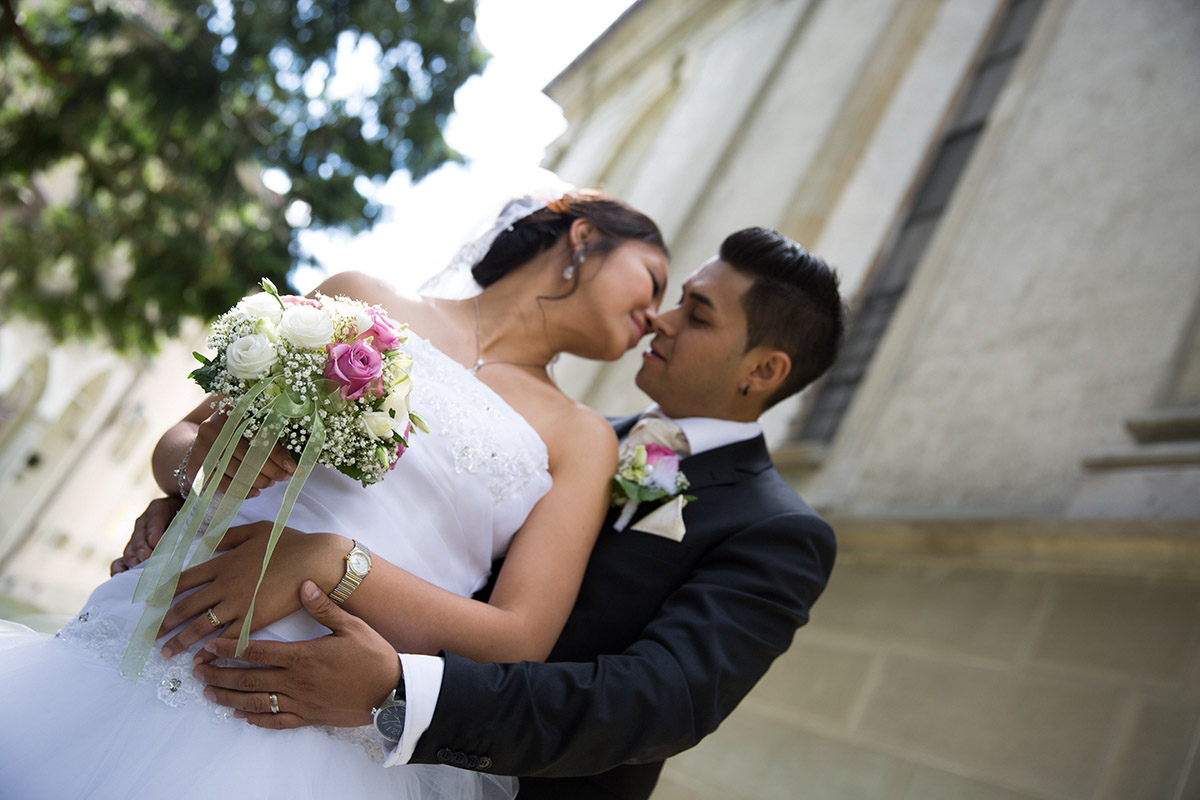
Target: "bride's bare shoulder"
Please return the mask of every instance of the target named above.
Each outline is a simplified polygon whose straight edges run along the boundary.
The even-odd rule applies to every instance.
[[[368,303],[380,305],[394,316],[404,316],[421,306],[421,298],[400,293],[388,282],[373,276],[358,271],[343,271],[330,276],[313,291],[332,297],[342,296]]]

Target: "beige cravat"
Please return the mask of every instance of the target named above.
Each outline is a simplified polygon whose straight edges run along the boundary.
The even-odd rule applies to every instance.
[[[668,447],[682,459],[690,455],[690,446],[683,430],[677,423],[662,417],[648,415],[641,418],[633,427],[619,451],[622,457],[640,445],[655,443]],[[680,495],[670,500],[647,515],[636,524],[631,526],[631,530],[662,536],[680,542],[686,532],[682,519],[682,510],[687,501]],[[632,507],[626,507],[624,520],[636,512],[637,504],[632,502]],[[624,528],[623,519],[615,526],[618,531]]]
[[[658,416],[643,416],[633,427],[621,448],[622,455],[640,445],[657,443],[672,449],[681,459],[690,455],[690,445],[681,427],[673,421]]]

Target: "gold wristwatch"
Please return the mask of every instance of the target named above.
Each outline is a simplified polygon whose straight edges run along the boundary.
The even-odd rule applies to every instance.
[[[355,540],[352,540],[353,546],[345,557],[345,574],[328,596],[340,606],[349,598],[352,593],[361,583],[371,569],[371,554],[368,548]]]

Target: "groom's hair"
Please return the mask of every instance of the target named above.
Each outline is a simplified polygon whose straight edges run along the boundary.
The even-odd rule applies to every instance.
[[[488,251],[472,269],[472,274],[478,284],[485,288],[542,253],[554,247],[568,231],[575,219],[585,219],[592,223],[598,235],[586,248],[586,254],[608,253],[627,241],[642,241],[657,247],[667,254],[667,247],[659,229],[652,219],[622,201],[599,191],[583,189],[570,192],[508,226],[495,240]],[[569,294],[576,289],[581,276],[577,270]],[[528,198],[516,198],[511,203],[523,202]]]
[[[818,378],[833,364],[844,338],[846,310],[839,293],[838,275],[822,259],[810,253],[795,241],[773,230],[755,227],[739,231],[726,238],[720,247],[719,258],[754,281],[742,295],[741,302],[747,325],[746,351],[760,345],[784,351],[791,360],[791,369],[781,386],[767,401],[769,407],[798,392]]]

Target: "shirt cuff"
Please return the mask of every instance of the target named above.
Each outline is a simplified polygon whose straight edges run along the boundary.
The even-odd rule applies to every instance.
[[[440,693],[445,664],[443,658],[437,656],[400,654],[406,701],[404,731],[402,737],[385,761],[385,767],[409,763],[421,736],[430,726]]]

